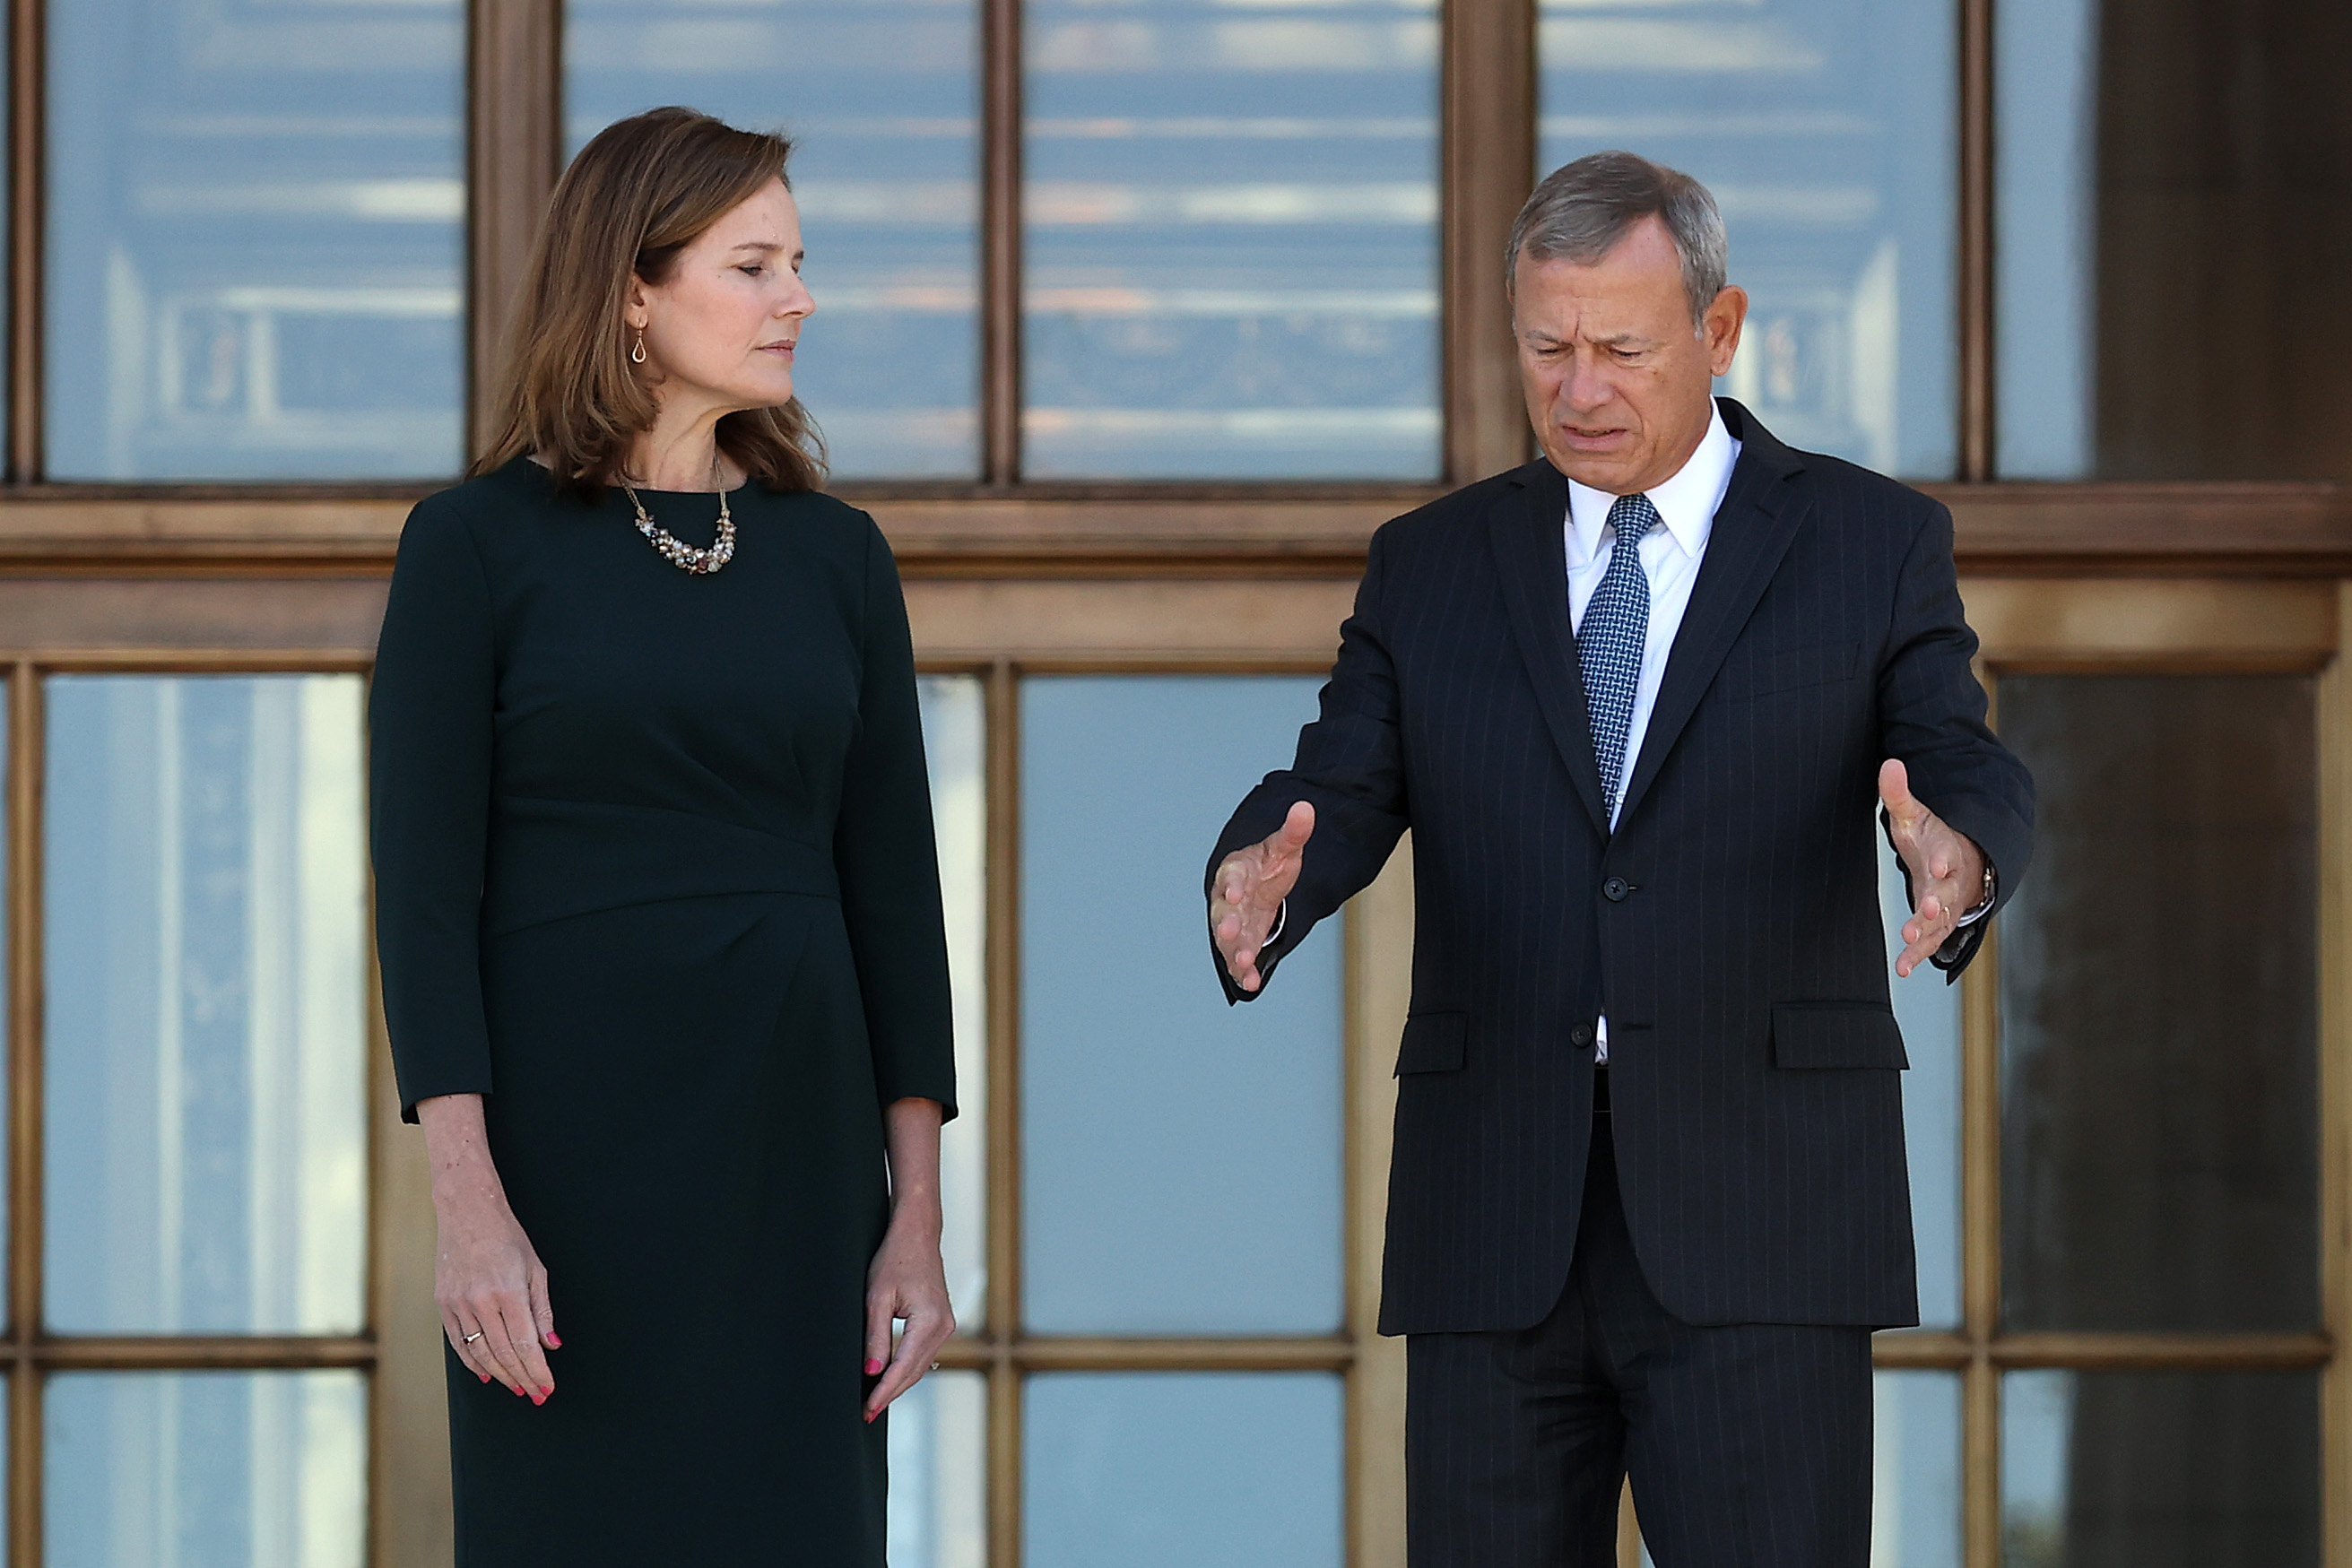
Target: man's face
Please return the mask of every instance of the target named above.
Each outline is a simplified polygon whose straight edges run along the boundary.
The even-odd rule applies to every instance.
[[[1697,329],[1693,327],[1677,254],[1663,221],[1653,215],[1635,225],[1600,262],[1587,267],[1564,260],[1519,259],[1515,273],[1514,326],[1525,399],[1541,449],[1561,473],[1597,490],[1621,495],[1646,491],[1673,476],[1696,451],[1710,423],[1712,378],[1728,371],[1747,309],[1745,290],[1728,286],[1719,292]]]

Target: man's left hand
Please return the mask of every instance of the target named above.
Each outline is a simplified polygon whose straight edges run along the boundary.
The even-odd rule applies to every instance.
[[[1877,786],[1889,819],[1892,841],[1909,874],[1915,912],[1900,932],[1906,946],[1895,963],[1897,975],[1906,977],[1937,952],[1957,928],[1960,916],[1982,903],[1984,858],[1977,844],[1942,821],[1909,792],[1906,764],[1891,758],[1882,765]]]

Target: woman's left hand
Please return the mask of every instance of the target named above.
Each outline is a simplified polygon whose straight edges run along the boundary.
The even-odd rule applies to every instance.
[[[869,1267],[865,1375],[881,1378],[867,1396],[863,1417],[869,1423],[932,1368],[937,1353],[955,1330],[940,1249],[940,1135],[943,1111],[939,1101],[904,1097],[884,1109],[893,1217],[881,1246]],[[893,1320],[903,1320],[907,1326],[893,1350]]]
[[[866,1373],[881,1377],[867,1397],[863,1416],[869,1423],[932,1368],[937,1354],[955,1330],[937,1230],[894,1222],[869,1268]],[[893,1348],[893,1320],[904,1320],[906,1327]]]

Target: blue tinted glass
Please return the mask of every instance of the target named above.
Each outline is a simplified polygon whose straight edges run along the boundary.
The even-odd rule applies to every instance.
[[[1888,931],[1892,1000],[1911,1066],[1903,1078],[1906,1144],[1908,1156],[1922,1327],[1956,1328],[1960,1321],[1960,1173],[1961,1018],[1959,988],[1931,965],[1921,965],[1906,980],[1892,974],[1892,957],[1904,948],[1899,933],[1910,912],[1900,861],[1881,842],[1881,902]]]
[[[59,479],[360,478],[453,475],[461,464],[464,29],[461,0],[353,0],[295,5],[266,0],[75,0],[48,9],[48,223],[45,287],[47,474]]]
[[[2032,1372],[2008,1373],[2001,1385],[2000,1483],[2004,1568],[2056,1568],[2074,1564],[2132,1564],[2136,1568],[2203,1568],[2221,1563],[2261,1564],[2263,1568],[2315,1568],[2320,1555],[2321,1479],[2319,1378],[2315,1373]]]
[[[1902,1371],[1875,1374],[1872,1568],[1960,1568],[1962,1559],[1961,1391],[1959,1376],[1950,1373]]]
[[[352,674],[255,677],[58,676],[47,682],[45,872],[47,1312],[51,1327],[79,1333],[358,1333],[366,1236],[366,1036],[360,678]]]
[[[835,473],[843,476],[974,476],[978,471],[977,3],[967,0],[566,0],[564,37],[567,141],[573,151],[612,120],[659,106],[682,103],[748,128],[782,131],[796,142],[791,170],[808,252],[803,275],[818,305],[796,360],[795,389],[827,437]]]
[[[360,1568],[365,1560],[367,1443],[366,1387],[362,1373],[339,1371],[60,1375],[47,1387],[43,1519],[47,1562],[66,1568]]]
[[[1718,389],[1741,400],[1782,440],[1892,473],[1936,478],[1953,472],[1955,449],[1956,20],[1949,4],[1885,4],[1881,0],[1702,0],[1664,8],[1651,0],[1541,0],[1542,162],[1546,171],[1589,152],[1621,147],[1685,171],[1711,187],[1730,235],[1730,280],[1748,289],[1753,304],[1738,358]]]
[[[1027,1382],[1023,1519],[1025,1568],[1201,1568],[1209,1564],[1247,1564],[1249,1568],[1339,1568],[1345,1558],[1342,1513],[1343,1393],[1339,1376],[1314,1373],[1239,1374],[1040,1374]]]
[[[961,1371],[932,1372],[892,1406],[888,1416],[888,1469],[887,1531],[889,1568],[986,1568],[986,1379],[982,1374]]]
[[[2087,477],[2095,469],[2095,256],[2098,18],[2096,0],[2034,0],[1999,6],[1995,85],[1998,118],[1996,193],[1998,389],[1998,468],[2003,478],[2055,479]]]
[[[984,702],[981,680],[971,675],[925,675],[919,680],[949,945],[960,1115],[941,1131],[942,1250],[951,1298],[961,1329],[976,1333],[986,1321],[986,1262],[987,992],[986,986],[986,779]]]
[[[1022,880],[1024,1310],[1030,1330],[1046,1333],[1313,1333],[1336,1331],[1341,1314],[1341,951],[1337,920],[1286,959],[1263,999],[1228,1009],[1216,981],[1206,935],[1202,871],[1218,829],[1259,775],[1290,760],[1298,726],[1313,716],[1317,681],[1277,677],[1087,676],[1031,679],[1023,685]]]
[[[1040,477],[1430,477],[1439,470],[1436,0],[1133,0],[1112,8],[1090,0],[1027,0],[1024,472]]]

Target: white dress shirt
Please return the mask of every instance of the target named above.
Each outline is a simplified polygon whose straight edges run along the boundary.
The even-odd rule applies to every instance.
[[[1645,639],[1616,795],[1622,811],[1624,790],[1634,771],[1671,650],[1690,600],[1717,510],[1727,489],[1742,445],[1724,424],[1719,409],[1712,409],[1708,429],[1694,454],[1672,477],[1645,492],[1664,525],[1653,528],[1637,548],[1651,597]],[[1612,559],[1617,538],[1607,518],[1617,496],[1570,480],[1565,545],[1571,626],[1580,631],[1586,607]],[[1596,1061],[1608,1061],[1608,1024],[1605,1015],[1596,1021]]]

